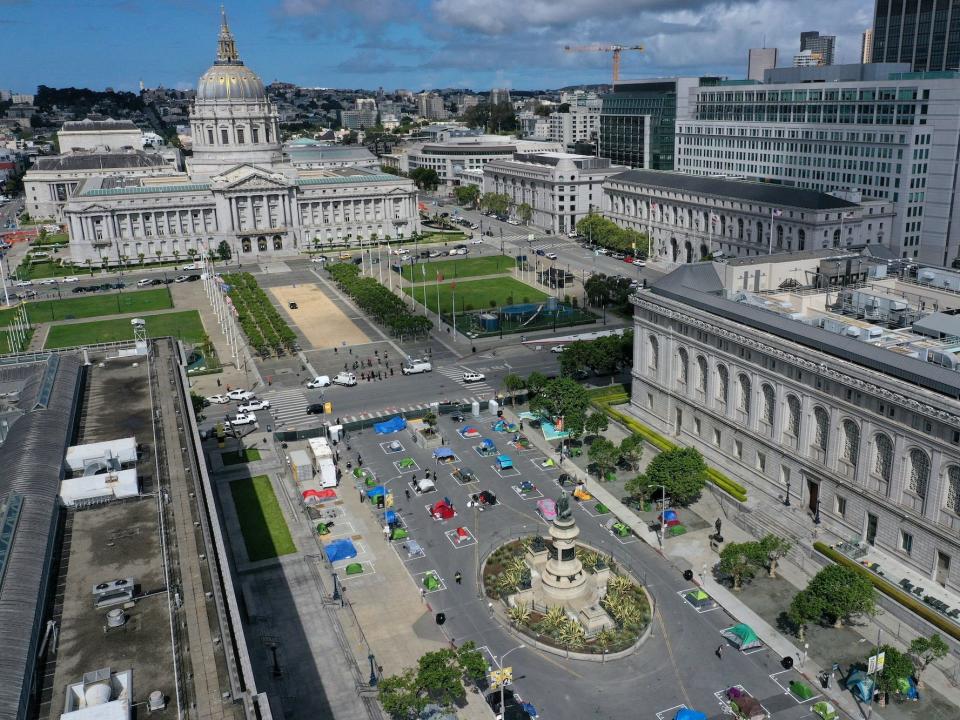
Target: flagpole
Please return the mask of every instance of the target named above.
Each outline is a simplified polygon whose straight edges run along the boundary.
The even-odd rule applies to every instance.
[[[428,312],[427,307],[427,296],[426,273],[426,268],[425,263],[421,265],[423,284],[423,297],[424,313],[426,318]]]
[[[770,220],[770,230],[768,248],[768,254],[772,254],[773,236],[774,209],[775,208],[771,207]]]
[[[455,299],[455,283],[451,283],[451,288],[452,315],[453,337],[454,341],[456,341],[456,322]]]

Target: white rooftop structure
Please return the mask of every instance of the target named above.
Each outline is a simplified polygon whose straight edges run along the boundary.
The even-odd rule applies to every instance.
[[[73,507],[77,502],[120,499],[139,496],[139,488],[136,469],[132,468],[126,470],[112,471],[72,478],[66,478],[61,482],[60,493],[61,499],[66,506]]]
[[[92,474],[91,469],[102,469],[120,470],[122,466],[137,462],[137,445],[135,437],[130,437],[115,440],[74,446],[67,448],[66,465],[71,472],[86,472]]]

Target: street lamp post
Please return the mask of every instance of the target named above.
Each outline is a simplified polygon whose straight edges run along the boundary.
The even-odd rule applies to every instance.
[[[789,478],[786,482],[786,495],[784,505],[789,507],[791,505],[790,494],[790,482]]]
[[[500,718],[505,718],[504,695],[504,690],[505,684],[502,677],[501,679],[500,686]],[[525,645],[522,644],[513,648],[502,655],[499,658],[500,669],[503,670],[506,657],[514,651],[525,648]]]

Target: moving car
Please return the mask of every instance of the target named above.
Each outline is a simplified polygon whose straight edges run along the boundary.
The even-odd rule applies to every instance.
[[[452,256],[467,255],[468,253],[467,248],[454,248],[449,251],[448,255]]]
[[[647,262],[643,260],[639,258],[635,258],[633,261],[632,265],[639,267],[645,267]]]
[[[520,221],[516,219],[512,218],[511,218],[506,221],[509,225],[518,226],[520,225]]]
[[[464,383],[470,383],[484,381],[485,379],[485,375],[481,373],[473,371],[466,371],[463,375],[462,379]]]
[[[219,394],[218,395],[210,396],[205,399],[212,404],[225,404],[230,402],[230,398],[225,395]]]
[[[241,413],[247,413],[270,408],[270,402],[266,400],[254,399],[243,404],[238,405],[237,411]]]
[[[321,255],[319,256],[313,257],[311,260],[312,263],[319,264],[325,263],[327,261],[327,257],[325,255]]]
[[[312,403],[307,406],[306,411],[306,415],[319,414],[324,414],[324,403]]]
[[[38,284],[43,285],[53,285],[57,283],[57,280],[53,278],[47,278],[39,280],[38,279]]]
[[[543,248],[539,248],[535,250],[535,254],[539,256],[546,256],[546,252]]]
[[[558,255],[556,253],[552,252],[547,252],[545,255],[548,259],[552,260],[556,260],[558,259]]]
[[[470,244],[476,245],[480,245],[484,243],[483,242],[482,238],[476,238],[472,240],[471,239]]]
[[[70,276],[63,278],[63,282],[66,283],[75,283],[79,281],[79,278],[76,276]]]
[[[566,346],[562,345],[556,345],[551,348],[550,352],[558,354],[564,352]]]
[[[347,386],[355,386],[357,383],[357,378],[352,372],[341,372],[332,379],[332,384]]]
[[[29,287],[34,284],[31,280],[17,280],[14,284],[15,287]]]
[[[322,376],[318,376],[307,382],[306,388],[313,389],[327,387],[331,385],[331,382],[329,376],[323,375]]]
[[[252,413],[238,413],[232,418],[226,420],[226,423],[232,427],[253,424],[257,422],[256,415]]]
[[[235,389],[228,392],[227,395],[231,400],[240,401],[248,401],[254,399],[255,395],[253,392],[242,389]]]
[[[417,359],[419,360],[411,360],[402,367],[402,373],[406,375],[424,373],[432,371],[432,365],[429,361]]]
[[[349,260],[353,257],[351,253],[347,252],[341,252],[339,255],[339,259],[342,260]]]

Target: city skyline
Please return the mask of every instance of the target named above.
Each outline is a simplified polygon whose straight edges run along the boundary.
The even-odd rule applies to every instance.
[[[622,79],[705,74],[745,77],[748,48],[763,45],[780,48],[782,58],[797,51],[799,31],[814,30],[837,36],[837,63],[858,61],[861,32],[872,20],[873,3],[868,0],[848,0],[802,8],[780,0],[749,0],[729,3],[695,0],[670,4],[660,0],[616,0],[598,8],[583,0],[553,3],[462,0],[381,0],[348,10],[326,0],[232,1],[225,5],[243,58],[268,82],[285,81],[308,87],[411,89],[462,87],[483,91],[496,87],[531,90],[610,82],[609,53],[566,53],[563,46],[614,42],[645,45],[646,52],[625,54],[621,72]],[[150,4],[128,0],[88,3],[19,0],[2,0],[9,37],[5,85],[14,91],[31,92],[40,84],[135,91],[142,80],[146,87],[192,88],[210,60],[210,38],[218,24],[219,4],[169,0]],[[166,24],[174,32],[159,32]]]

